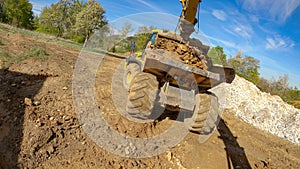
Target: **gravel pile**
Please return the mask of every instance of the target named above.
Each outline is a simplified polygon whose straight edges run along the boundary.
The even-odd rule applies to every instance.
[[[252,83],[240,77],[236,76],[235,80],[230,84],[223,84],[211,90],[218,96],[220,104],[223,109],[229,109],[234,111],[236,115],[245,121],[262,130],[266,131],[297,144],[300,145],[300,110],[286,103],[278,96],[273,96],[268,93],[262,92]]]

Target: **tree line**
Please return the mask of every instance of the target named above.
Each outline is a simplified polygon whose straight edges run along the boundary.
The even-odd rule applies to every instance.
[[[34,16],[32,10],[32,4],[27,0],[0,0],[0,21],[14,26],[29,29],[33,29],[34,27],[34,22],[33,24]]]
[[[300,108],[300,103],[299,105],[300,97],[300,91],[295,87],[290,86],[288,82],[289,80],[288,75],[284,74],[279,76],[278,80],[274,78],[268,79],[261,77],[259,72],[260,66],[260,61],[251,56],[243,56],[243,52],[239,51],[237,53],[234,57],[227,58],[227,57],[223,50],[222,46],[216,46],[209,51],[208,55],[212,59],[213,63],[234,68],[236,72],[236,74],[252,82],[259,88],[263,91],[271,94],[280,96],[283,100],[289,103],[294,105],[295,107]]]
[[[42,32],[54,35],[57,37],[67,38],[81,43],[88,39],[95,30],[100,29],[103,25],[107,24],[105,17],[105,11],[104,9],[97,0],[89,0],[86,2],[82,0],[60,0],[56,3],[52,4],[49,6],[43,8],[39,16],[34,16],[32,9],[32,4],[27,0],[0,0],[0,22],[6,23],[17,27],[24,28],[32,30],[36,30]]]

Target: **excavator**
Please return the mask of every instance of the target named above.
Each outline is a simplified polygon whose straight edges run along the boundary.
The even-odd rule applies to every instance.
[[[231,83],[235,77],[235,73],[233,69],[213,64],[211,60],[207,55],[210,47],[205,45],[199,40],[189,36],[195,31],[194,27],[197,22],[196,16],[201,0],[180,0],[182,7],[182,11],[179,20],[178,27],[180,34],[174,32],[162,30],[153,30],[151,35],[141,54],[133,54],[127,58],[124,67],[125,69],[123,79],[123,83],[128,92],[128,96],[126,110],[129,116],[138,120],[152,120],[158,118],[161,114],[158,107],[162,107],[166,110],[173,112],[185,112],[185,117],[184,121],[189,131],[201,134],[209,134],[214,130],[219,114],[219,107],[218,98],[208,90],[222,83]]]
[[[201,0],[180,0],[180,1],[182,5],[182,10],[181,15],[179,19],[179,25],[180,35],[184,40],[188,40],[191,34],[195,31],[194,26],[195,25],[198,23],[199,25],[198,19],[195,17],[197,13],[197,11],[199,12]]]

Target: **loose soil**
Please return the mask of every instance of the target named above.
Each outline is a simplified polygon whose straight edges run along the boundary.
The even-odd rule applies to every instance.
[[[74,67],[80,51],[41,39],[18,33],[10,34],[4,31],[0,31],[1,40],[3,44],[0,49],[16,55],[27,51],[33,46],[38,46],[46,50],[49,55],[45,62],[34,58],[29,58],[20,62],[12,64],[8,69],[0,69],[0,168],[92,168],[213,168],[300,168],[300,146],[296,145],[272,135],[259,130],[235,117],[233,112],[226,110],[223,114],[222,119],[213,135],[203,144],[198,143],[198,135],[190,132],[179,144],[163,154],[149,158],[136,159],[126,158],[113,154],[102,148],[92,141],[83,130],[75,111],[72,98],[72,80]],[[173,114],[165,111],[166,118],[162,118],[157,121],[145,124],[137,124],[120,115],[113,103],[111,89],[112,78],[116,69],[123,59],[107,56],[102,62],[97,74],[95,86],[99,107],[107,121],[113,128],[121,133],[136,137],[146,137],[158,134],[167,129],[174,121]]]

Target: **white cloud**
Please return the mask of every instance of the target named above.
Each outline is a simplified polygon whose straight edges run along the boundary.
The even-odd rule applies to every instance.
[[[43,6],[41,4],[33,3],[32,4],[33,9],[32,7],[32,9],[34,13],[39,15],[41,13]]]
[[[137,8],[140,8],[136,5],[139,5],[141,8],[141,4],[143,6],[145,6],[149,9],[151,9],[150,11],[156,11],[163,12],[163,10],[157,6],[153,4],[148,1],[144,0],[138,0],[134,1],[130,0],[126,0],[128,3],[133,4],[131,5]],[[150,10],[146,10],[148,11]]]
[[[259,22],[259,18],[258,17],[254,15],[250,15],[249,18],[252,22],[258,23]]]
[[[227,17],[226,13],[224,11],[220,10],[213,10],[212,15],[218,19],[222,21],[226,21]]]
[[[265,48],[268,49],[277,49],[292,48],[295,44],[290,38],[286,37],[282,37],[278,35],[272,38],[269,37],[267,38],[266,39],[267,42]]]
[[[300,0],[236,0],[243,8],[252,13],[255,14],[261,18],[265,18],[271,20],[273,20],[280,23],[284,23],[286,20],[300,4]]]
[[[253,32],[252,28],[249,26],[237,25],[234,29],[235,33],[236,33],[242,37],[245,38],[251,38],[251,35]]]
[[[250,37],[250,33],[247,31],[246,27],[242,26],[238,26],[234,28],[234,31],[241,36],[245,38],[249,38]]]
[[[238,49],[237,45],[235,43],[228,41],[212,37],[208,35],[205,35],[206,38],[207,36],[207,38],[216,42],[221,43],[227,47],[231,48]]]
[[[33,7],[32,9],[35,15],[39,15],[42,11],[43,8],[47,6],[50,6],[51,4],[51,3],[47,1],[48,2],[42,2],[35,0],[30,0],[30,4],[31,3]]]
[[[246,39],[249,40],[253,34],[253,28],[250,21],[249,23],[249,19],[250,20],[258,21],[258,17],[257,19],[254,15],[248,16],[243,14],[236,10],[232,9],[227,9],[229,12],[228,11],[226,15],[223,11],[215,10],[214,9],[212,15],[217,18],[219,17],[219,20],[225,20],[223,21],[227,20],[227,21],[226,23],[221,23],[223,24],[222,29],[231,34],[240,38],[241,37]],[[226,18],[230,18],[231,19],[226,20],[228,19]]]

